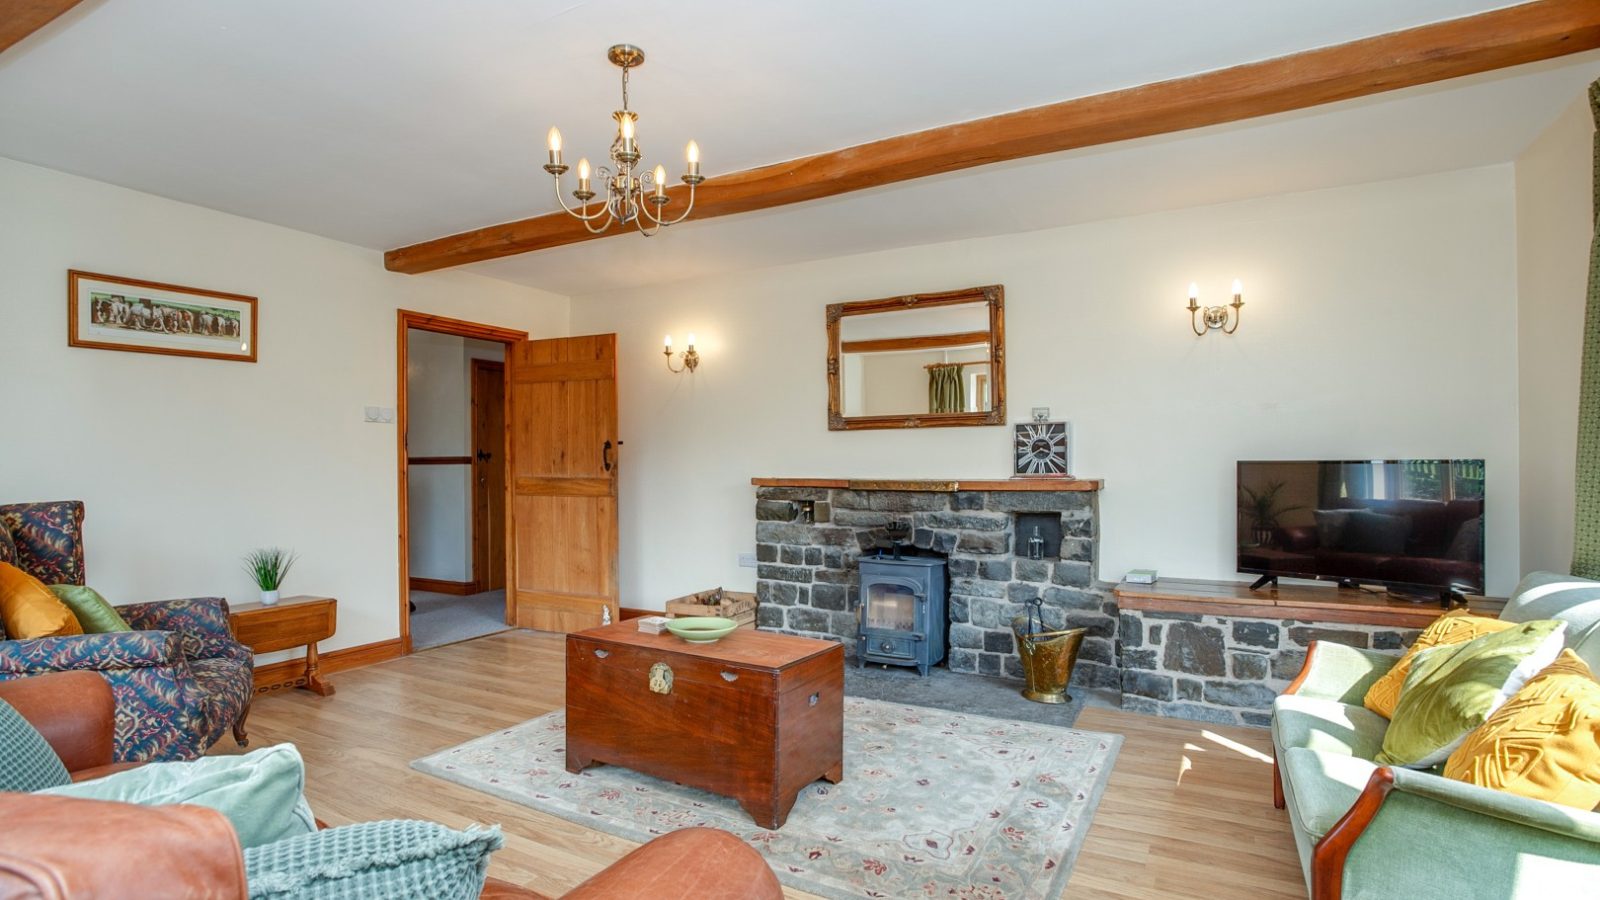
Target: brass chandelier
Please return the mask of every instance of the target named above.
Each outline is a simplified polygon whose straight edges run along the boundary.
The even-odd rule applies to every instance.
[[[642,156],[636,136],[637,114],[628,109],[629,70],[643,64],[643,50],[630,44],[617,44],[607,50],[607,59],[622,70],[622,108],[612,113],[618,131],[609,152],[614,167],[602,166],[592,172],[588,158],[580,158],[577,170],[577,188],[571,194],[580,203],[577,209],[570,207],[562,194],[561,177],[569,170],[562,160],[562,139],[559,130],[553,126],[549,132],[549,162],[542,167],[552,176],[557,199],[566,212],[582,221],[589,232],[597,234],[607,231],[614,223],[626,227],[631,222],[647,237],[666,227],[683,221],[692,212],[696,186],[705,179],[700,173],[699,146],[691,139],[686,148],[686,171],[680,180],[689,186],[688,204],[677,217],[668,217],[664,208],[672,201],[666,194],[666,173],[663,166],[656,165],[653,171],[636,174]],[[604,186],[605,196],[600,205],[591,211],[591,202],[597,195],[591,182],[596,175]]]

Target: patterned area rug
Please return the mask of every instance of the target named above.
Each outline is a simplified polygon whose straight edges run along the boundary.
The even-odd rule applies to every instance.
[[[803,792],[781,831],[757,828],[734,801],[611,766],[595,766],[576,776],[564,771],[565,715],[560,710],[413,762],[415,769],[636,842],[691,825],[717,827],[739,835],[765,856],[783,883],[828,898],[1056,898],[1062,892],[1105,786],[1121,740],[1118,736],[849,697],[845,701],[845,779],[839,786],[817,781]]]

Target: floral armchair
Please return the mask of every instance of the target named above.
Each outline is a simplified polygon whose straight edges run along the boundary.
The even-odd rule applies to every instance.
[[[196,598],[118,606],[118,611],[136,631],[10,641],[0,625],[0,681],[60,670],[96,670],[109,682],[116,700],[115,757],[118,761],[177,760],[198,757],[231,727],[239,744],[245,743],[243,723],[253,691],[253,654],[232,637],[226,600],[220,598]],[[9,562],[48,584],[85,584],[82,533],[84,506],[80,501],[0,505],[0,561]]]

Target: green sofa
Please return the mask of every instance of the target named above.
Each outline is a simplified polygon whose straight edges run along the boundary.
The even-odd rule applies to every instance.
[[[1343,898],[1406,898],[1412,900],[1600,896],[1600,815],[1448,779],[1431,772],[1375,765],[1389,720],[1362,707],[1366,690],[1393,665],[1397,657],[1327,642],[1314,642],[1299,676],[1273,704],[1274,804],[1287,810],[1312,900]],[[1520,582],[1500,617],[1515,622],[1552,618],[1567,622],[1566,645],[1600,673],[1600,581],[1536,572]]]

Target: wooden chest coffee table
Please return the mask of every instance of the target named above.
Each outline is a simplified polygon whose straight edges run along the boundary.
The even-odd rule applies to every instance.
[[[837,643],[742,629],[712,644],[692,644],[670,634],[641,634],[633,621],[626,621],[568,635],[566,648],[567,770],[575,773],[594,763],[608,763],[734,798],[762,828],[780,829],[802,789],[820,777],[837,784],[842,778],[843,647]]]

